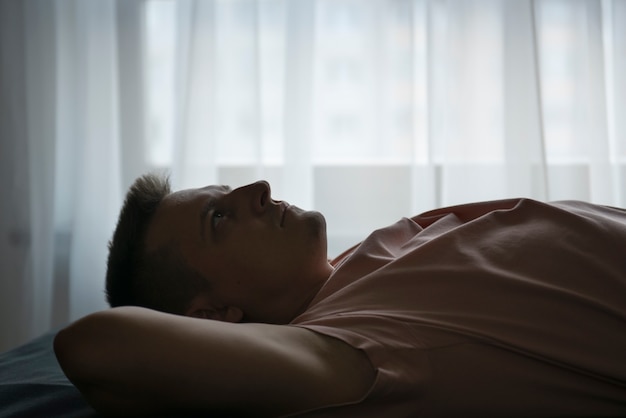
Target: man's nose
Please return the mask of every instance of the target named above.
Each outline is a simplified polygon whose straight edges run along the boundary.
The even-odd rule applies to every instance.
[[[268,206],[271,200],[271,190],[270,185],[267,181],[261,180],[242,187],[239,190],[249,203],[251,211],[254,213],[264,213]]]

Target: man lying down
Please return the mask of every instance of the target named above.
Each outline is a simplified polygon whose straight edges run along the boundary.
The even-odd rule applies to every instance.
[[[99,412],[116,415],[221,412],[224,416],[437,417],[626,416],[626,210],[575,202],[542,203],[524,198],[471,204],[434,210],[373,232],[368,238],[333,261],[327,261],[325,222],[321,213],[306,211],[272,198],[269,183],[259,182],[235,189],[217,185],[171,193],[168,181],[150,174],[138,179],[128,193],[110,248],[106,288],[111,309],[86,316],[60,332],[55,341],[56,354],[65,373]]]

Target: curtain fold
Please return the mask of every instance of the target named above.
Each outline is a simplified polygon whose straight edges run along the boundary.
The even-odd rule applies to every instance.
[[[330,256],[364,238],[371,230],[431,208],[471,201],[524,196],[542,200],[575,199],[626,207],[626,2],[615,0],[138,0],[7,0],[0,2],[0,275],[0,349],[5,349],[106,305],[103,290],[107,248],[126,189],[138,175],[150,170],[169,170],[175,189],[215,183],[236,186],[262,178],[271,181],[274,197],[326,214]]]
[[[116,1],[83,1],[75,2],[76,45],[70,52],[72,61],[77,67],[77,77],[69,88],[75,91],[78,106],[68,105],[74,107],[72,117],[75,122],[73,150],[75,185],[73,200],[74,214],[70,224],[71,231],[69,304],[71,317],[78,317],[103,306],[102,281],[105,271],[106,247],[120,204],[120,121],[118,59],[116,20]],[[64,92],[59,92],[62,99],[58,105],[61,109],[66,104]]]
[[[215,183],[217,179],[215,124],[217,120],[215,104],[219,88],[216,75],[218,62],[215,57],[219,40],[216,29],[217,19],[215,2],[211,0],[206,2],[186,1],[178,4],[176,51],[176,64],[173,69],[176,88],[173,94],[177,105],[175,109],[176,115],[174,128],[176,133],[176,143],[172,150],[174,158],[173,183],[176,188],[202,186],[198,179],[211,179]]]
[[[26,99],[25,62],[26,61],[25,38],[23,31],[25,16],[23,4],[15,2],[0,2],[0,82],[0,160],[1,191],[0,208],[0,229],[2,238],[0,242],[0,293],[3,299],[0,304],[1,338],[0,344],[4,349],[29,337],[30,316],[24,316],[29,312],[24,306],[28,295],[26,275],[28,264],[30,241],[29,180],[27,126],[24,116],[27,110]]]
[[[54,133],[50,130],[55,124],[54,115],[49,112],[48,108],[54,108],[56,99],[55,79],[56,73],[55,65],[56,59],[54,52],[56,22],[48,17],[55,12],[51,4],[40,6],[26,2],[24,10],[24,29],[28,35],[25,39],[25,99],[26,106],[25,115],[28,160],[24,161],[28,169],[28,176],[23,180],[29,194],[29,204],[27,210],[30,214],[29,227],[31,247],[23,277],[31,279],[22,282],[23,292],[20,296],[22,317],[28,320],[28,327],[36,332],[41,333],[51,327],[50,314],[52,307],[54,252],[54,213],[49,203],[54,201],[55,167],[55,148]]]
[[[504,93],[504,118],[505,157],[506,165],[505,169],[506,189],[517,195],[531,197],[541,200],[548,200],[550,193],[546,179],[547,163],[546,159],[541,96],[539,49],[536,31],[537,25],[537,14],[534,2],[515,2],[504,2],[504,43],[507,47],[504,51],[503,73],[504,77],[503,89]]]
[[[283,108],[284,132],[283,136],[284,148],[282,183],[282,192],[303,207],[314,207],[314,185],[312,161],[312,144],[315,132],[313,107],[316,83],[314,77],[316,51],[315,44],[315,5],[315,0],[305,0],[300,2],[285,2],[286,12],[284,65]]]

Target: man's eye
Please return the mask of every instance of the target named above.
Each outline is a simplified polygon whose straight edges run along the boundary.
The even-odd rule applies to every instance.
[[[211,220],[213,229],[214,228],[216,228],[219,223],[223,220],[224,216],[224,215],[221,211],[217,210],[215,210],[212,214]]]

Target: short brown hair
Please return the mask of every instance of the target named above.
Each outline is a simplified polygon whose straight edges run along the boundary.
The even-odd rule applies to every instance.
[[[153,174],[145,174],[135,180],[127,193],[114,234],[108,246],[109,250],[106,279],[106,298],[111,307],[130,305],[140,306],[170,313],[183,314],[193,297],[199,292],[208,290],[208,281],[185,263],[175,242],[167,243],[152,251],[147,252],[145,240],[148,227],[162,199],[172,192],[168,176]]]

